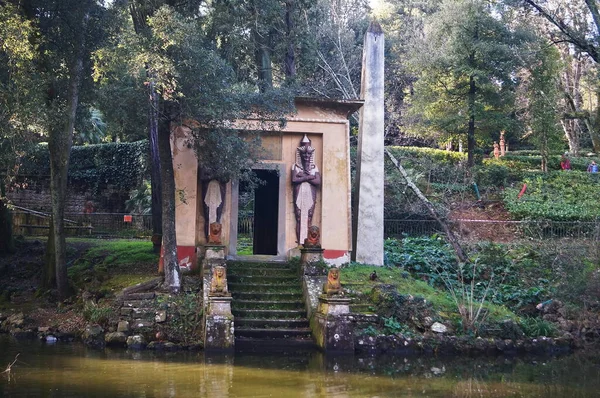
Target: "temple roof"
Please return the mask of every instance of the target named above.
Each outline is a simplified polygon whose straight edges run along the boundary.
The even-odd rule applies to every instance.
[[[298,104],[314,105],[333,109],[338,110],[345,111],[348,115],[360,109],[364,104],[364,100],[354,99],[356,100],[335,99],[320,97],[296,97],[294,101]]]

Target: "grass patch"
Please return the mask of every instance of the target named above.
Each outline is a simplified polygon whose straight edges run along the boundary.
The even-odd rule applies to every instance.
[[[401,268],[380,267],[358,264],[354,263],[342,269],[341,279],[342,285],[352,284],[351,289],[366,295],[370,294],[374,286],[382,284],[389,284],[394,286],[397,290],[403,294],[421,297],[432,304],[439,312],[450,313],[456,309],[453,302],[446,292],[439,291],[425,282],[415,279],[407,272]],[[376,281],[370,281],[370,274],[375,271],[378,277]]]
[[[381,267],[358,264],[354,263],[342,269],[341,279],[342,285],[349,290],[350,294],[360,298],[362,303],[368,304],[381,315],[382,310],[386,312],[381,305],[387,301],[393,306],[399,303],[392,304],[389,297],[383,288],[386,285],[391,285],[396,289],[399,295],[396,300],[414,303],[408,305],[424,305],[431,309],[432,317],[460,327],[460,315],[456,304],[447,291],[438,289],[424,281],[416,279],[403,268],[395,267]],[[486,302],[482,307],[487,313],[487,322],[494,323],[508,319],[518,321],[519,317],[504,306]],[[395,310],[391,310],[390,317],[385,320],[384,329],[389,331],[396,321],[391,314]],[[374,272],[378,273],[375,281],[370,281],[370,275]],[[407,326],[403,323],[400,329],[404,330]]]
[[[100,243],[91,248],[86,252],[84,257],[88,259],[93,259],[102,258],[101,264],[109,266],[110,265],[120,266],[133,265],[143,263],[157,263],[159,256],[153,250],[153,245],[150,241],[132,240],[110,240],[98,242]]]
[[[127,287],[156,277],[157,266],[159,259],[159,255],[153,252],[153,246],[150,241],[130,240],[104,240],[82,239],[69,239],[68,244],[85,249],[68,269],[68,274],[73,284],[80,289],[92,290],[107,293],[113,293]]]

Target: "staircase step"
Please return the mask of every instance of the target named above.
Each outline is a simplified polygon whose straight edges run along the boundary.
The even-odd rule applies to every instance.
[[[265,292],[269,290],[274,291],[283,291],[287,290],[293,292],[303,292],[300,288],[299,283],[282,283],[272,284],[268,283],[230,282],[228,280],[228,286],[231,291],[236,292],[241,292],[250,291]]]
[[[308,321],[306,318],[302,319],[275,319],[239,318],[235,318],[236,329],[239,327],[244,328],[260,328],[272,330],[280,330],[305,329],[309,327]]]
[[[253,276],[273,277],[284,276],[293,276],[298,277],[299,273],[298,270],[290,268],[269,268],[265,269],[259,268],[249,268],[245,269],[239,268],[228,268],[228,275]]]
[[[135,330],[143,328],[152,327],[154,326],[154,321],[144,320],[140,319],[136,319],[132,321],[130,325],[132,330]]]
[[[134,293],[124,294],[123,296],[123,300],[143,300],[152,299],[156,296],[154,292],[145,292],[143,293]]]
[[[316,348],[315,344],[312,337],[289,337],[284,339],[272,338],[260,338],[254,337],[236,336],[235,343],[235,347],[236,351],[263,353],[267,351],[272,351],[286,353],[287,355],[292,354],[297,351],[301,354],[303,358],[307,358],[305,350],[312,350]]]
[[[232,308],[234,311],[241,310],[253,309],[258,310],[298,310],[304,308],[304,303],[299,300],[234,300],[232,303]]]
[[[277,329],[263,328],[241,327],[235,326],[235,333],[236,339],[239,335],[239,337],[249,337],[272,338],[304,337],[308,338],[311,336],[311,332],[310,328]]]
[[[125,300],[123,303],[123,307],[144,308],[149,308],[153,306],[154,304],[154,300]]]
[[[283,310],[261,309],[233,309],[233,315],[237,317],[245,317],[252,318],[250,317],[276,318],[283,319],[287,317],[301,317],[306,318],[306,310],[302,309],[294,310]]]
[[[156,312],[153,308],[142,308],[124,307],[120,309],[120,316],[127,316],[132,317],[138,319],[154,319]]]
[[[299,293],[287,293],[259,292],[239,292],[231,291],[234,301],[237,299],[243,300],[266,301],[302,301],[302,294],[298,292]]]
[[[227,278],[229,283],[252,283],[275,284],[289,284],[293,283],[295,286],[299,286],[299,279],[297,275],[277,276],[246,275],[234,274],[230,273]]]
[[[287,263],[283,261],[277,262],[240,262],[232,261],[227,264],[228,269],[233,268],[237,269],[238,268],[245,269],[256,268],[260,269],[262,268],[266,269],[273,268],[296,269],[296,267],[291,266]]]

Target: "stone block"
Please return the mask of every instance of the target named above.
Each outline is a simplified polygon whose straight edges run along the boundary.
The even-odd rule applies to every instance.
[[[162,323],[166,321],[167,319],[167,314],[166,310],[160,310],[156,312],[155,318],[155,322],[160,323]]]
[[[105,339],[106,345],[111,346],[125,346],[127,343],[127,336],[125,333],[121,332],[112,332],[114,333],[109,333],[105,335]]]
[[[123,321],[119,321],[117,327],[117,332],[119,332],[128,333],[130,329],[130,325],[128,321],[122,320]]]
[[[127,337],[126,343],[128,348],[138,350],[136,349],[141,349],[145,348],[146,344],[146,341],[144,337],[140,335],[135,335]]]
[[[205,334],[204,338],[205,350],[233,350],[235,345],[234,326],[234,321],[233,316],[219,315],[206,315],[205,322]]]

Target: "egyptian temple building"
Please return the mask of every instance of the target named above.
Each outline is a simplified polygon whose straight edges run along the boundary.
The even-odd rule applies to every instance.
[[[314,224],[320,228],[324,260],[331,264],[341,264],[349,261],[352,242],[349,125],[348,116],[362,106],[362,101],[348,101],[306,98],[295,98],[296,113],[288,116],[285,127],[270,128],[260,133],[264,156],[251,167],[258,177],[266,183],[251,191],[238,181],[220,181],[204,178],[194,150],[187,145],[189,130],[182,126],[172,126],[172,148],[176,190],[176,229],[179,261],[181,266],[195,268],[209,245],[221,245],[226,258],[233,259],[260,256],[261,260],[290,258],[298,255],[307,228]],[[245,129],[254,122],[256,126],[262,125],[257,121],[245,120]],[[305,174],[301,169],[304,159],[309,165]],[[310,174],[315,177],[301,177]]]

